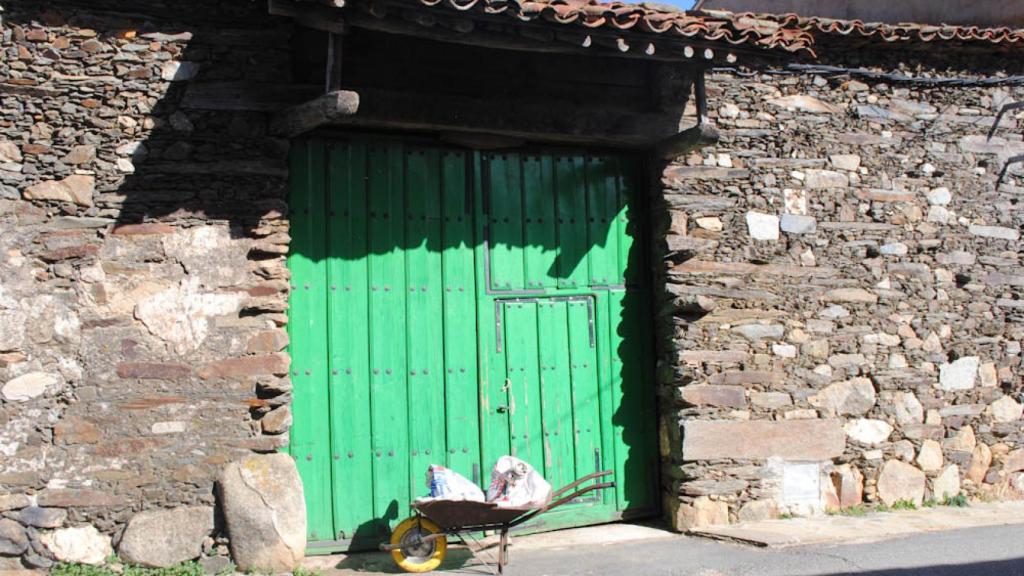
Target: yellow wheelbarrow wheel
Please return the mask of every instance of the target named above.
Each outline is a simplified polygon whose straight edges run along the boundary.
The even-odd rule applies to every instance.
[[[401,522],[392,532],[390,543],[398,548],[391,550],[392,558],[400,568],[407,572],[416,573],[423,573],[432,571],[439,567],[445,558],[447,550],[447,543],[446,538],[443,534],[429,541],[423,541],[424,537],[442,533],[441,529],[434,523],[427,519],[419,516],[412,516]]]

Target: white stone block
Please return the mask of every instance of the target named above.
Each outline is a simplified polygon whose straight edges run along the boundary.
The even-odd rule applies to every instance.
[[[779,218],[774,215],[751,211],[746,214],[746,220],[750,236],[755,240],[770,241],[775,241],[779,239]]]

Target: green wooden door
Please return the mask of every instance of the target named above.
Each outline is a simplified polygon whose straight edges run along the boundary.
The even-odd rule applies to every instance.
[[[409,501],[426,493],[425,474],[428,463],[443,464],[485,486],[491,465],[502,454],[513,454],[533,464],[557,488],[600,467],[615,469],[618,487],[541,517],[530,530],[585,524],[656,512],[657,469],[649,317],[640,244],[639,172],[630,158],[558,152],[487,154],[379,138],[360,137],[342,140],[303,140],[292,146],[292,287],[289,328],[295,415],[289,450],[297,462],[306,492],[311,547],[327,550],[372,548],[408,513]]]

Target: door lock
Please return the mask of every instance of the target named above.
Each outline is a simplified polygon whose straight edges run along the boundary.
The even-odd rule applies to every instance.
[[[503,414],[508,412],[510,407],[506,406],[499,406],[495,408],[497,412]]]

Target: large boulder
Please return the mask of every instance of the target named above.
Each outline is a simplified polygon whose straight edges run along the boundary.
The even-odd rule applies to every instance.
[[[916,467],[897,460],[889,460],[883,468],[877,482],[877,490],[879,498],[887,505],[891,506],[897,502],[904,501],[910,501],[919,506],[923,503],[926,481],[926,475]]]
[[[970,481],[979,486],[982,484],[989,470],[993,457],[991,449],[985,443],[978,443],[972,453],[966,476]]]
[[[917,457],[916,462],[921,469],[928,472],[937,471],[941,468],[944,462],[944,458],[941,446],[938,442],[927,438],[923,443]]]
[[[949,464],[932,482],[932,489],[933,497],[940,502],[947,498],[955,497],[961,493],[961,485],[959,471],[959,467],[955,464]]]
[[[249,456],[226,467],[220,478],[221,503],[233,558],[240,571],[286,572],[297,568],[304,556],[306,541],[306,511],[302,484],[296,467],[291,457],[281,453]]]
[[[706,496],[701,496],[689,504],[681,502],[677,497],[671,496],[666,499],[666,507],[673,527],[679,532],[687,532],[715,525],[725,525],[730,523],[728,504],[722,501],[712,500]]]
[[[108,536],[102,534],[92,525],[61,529],[40,535],[40,539],[49,551],[58,561],[72,563],[95,565],[101,565],[114,553]]]
[[[837,509],[844,509],[859,505],[863,502],[864,475],[856,468],[846,463],[835,468],[830,474],[833,490],[830,496],[834,495],[834,501],[828,503],[829,507]]]
[[[214,529],[214,512],[212,507],[197,506],[144,512],[135,515],[129,523],[118,546],[118,552],[121,559],[128,563],[149,567],[164,568],[199,557],[202,552],[202,542]]]

